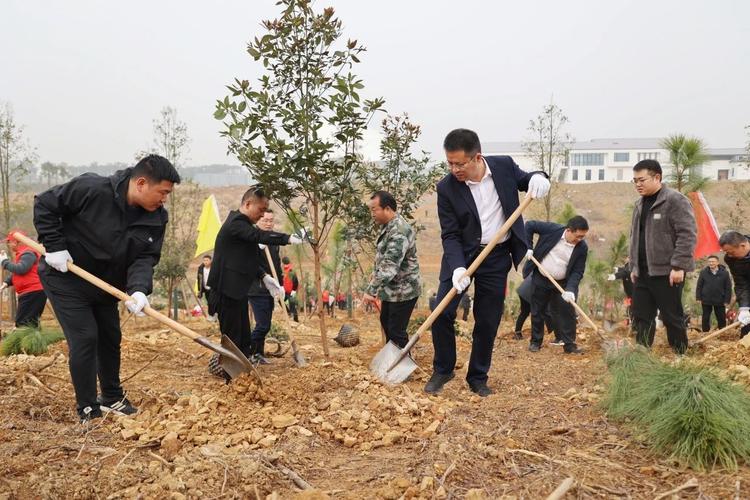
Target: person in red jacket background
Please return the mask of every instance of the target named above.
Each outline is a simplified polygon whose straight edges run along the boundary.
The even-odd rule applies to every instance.
[[[40,281],[37,269],[40,256],[37,252],[19,242],[13,237],[14,232],[26,236],[22,231],[16,230],[8,233],[6,240],[8,248],[15,255],[14,260],[9,259],[5,252],[0,252],[0,266],[11,273],[0,286],[0,290],[12,285],[18,297],[18,306],[15,321],[16,327],[27,326],[39,327],[39,321],[45,307],[47,298]]]
[[[288,255],[282,258],[283,268],[283,286],[285,293],[285,299],[287,302],[290,314],[293,318],[295,322],[299,322],[297,303],[297,293],[299,282]]]

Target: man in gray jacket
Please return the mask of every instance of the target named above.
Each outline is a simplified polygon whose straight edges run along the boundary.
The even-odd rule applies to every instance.
[[[686,350],[688,341],[682,302],[682,292],[686,273],[694,270],[693,252],[696,244],[696,225],[692,207],[688,199],[677,191],[662,185],[662,170],[658,161],[649,159],[638,162],[633,169],[634,174],[633,181],[641,198],[636,201],[632,218],[630,246],[631,278],[634,284],[632,309],[637,343],[649,347],[653,344],[654,330],[650,326],[656,315],[657,308],[666,327],[669,344],[676,353],[681,354]]]

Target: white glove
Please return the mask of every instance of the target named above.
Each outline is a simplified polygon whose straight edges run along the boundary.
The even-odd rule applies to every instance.
[[[741,307],[739,310],[738,321],[744,326],[750,324],[750,308],[746,307]]]
[[[296,234],[292,234],[289,238],[289,244],[293,245],[300,244],[304,242],[304,239]]]
[[[452,276],[452,282],[453,286],[460,295],[463,291],[469,287],[471,280],[469,277],[462,277],[466,272],[466,268],[460,267],[455,269]]]
[[[613,272],[616,272],[614,273],[618,272],[619,268],[618,266],[614,266],[613,268]]]
[[[2,251],[1,253],[0,251],[0,263],[1,263],[6,260],[8,260],[8,256],[6,252]]]
[[[574,293],[569,291],[566,291],[561,294],[562,299],[566,302],[571,303],[575,302],[576,297]]]
[[[297,290],[292,290],[290,293],[290,297],[295,297],[297,292],[295,291]]]
[[[262,280],[264,285],[272,296],[276,298],[280,297],[284,294],[284,290],[282,286],[278,282],[276,279],[269,275],[265,275]]]
[[[265,244],[259,243],[258,246],[260,250],[265,250],[266,246]]]
[[[531,248],[526,251],[525,258],[526,260],[530,260],[533,255],[534,251]]]
[[[148,299],[144,293],[139,291],[135,291],[131,296],[131,300],[126,301],[125,304],[129,311],[137,316],[144,316],[144,313],[142,311],[145,307],[149,305]]]
[[[607,281],[615,281],[616,279],[616,278],[615,274],[609,274],[607,277]]]
[[[68,271],[68,261],[72,262],[73,260],[71,256],[67,250],[60,250],[62,251],[50,252],[46,253],[45,258],[46,263],[50,266],[58,271],[63,273]]]
[[[540,174],[535,174],[529,180],[527,192],[529,196],[534,199],[541,198],[545,197],[548,193],[550,189],[550,182],[544,175]]]
[[[1,284],[0,282],[0,291],[2,291],[9,286],[8,285],[6,282],[2,282]]]

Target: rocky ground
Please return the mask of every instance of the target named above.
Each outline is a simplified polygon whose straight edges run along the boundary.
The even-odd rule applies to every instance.
[[[652,498],[694,480],[693,486],[679,491],[674,498],[750,498],[750,470],[698,472],[652,454],[632,428],[609,421],[597,404],[607,380],[600,346],[594,335],[584,335],[585,356],[564,356],[560,348],[547,346],[538,353],[527,352],[527,341],[513,341],[505,324],[496,343],[490,385],[497,392],[484,400],[470,393],[463,379],[470,346],[467,326],[461,322],[458,375],[439,396],[428,396],[421,391],[430,370],[432,350],[428,337],[418,344],[414,358],[425,371],[417,371],[408,382],[394,387],[382,386],[367,368],[378,347],[380,335],[375,316],[358,314],[349,322],[360,332],[361,344],[344,349],[330,341],[330,359],[324,359],[314,319],[295,330],[309,366],[296,368],[289,354],[260,369],[262,385],[249,375],[227,384],[207,373],[208,351],[147,318],[128,319],[124,326],[122,377],[130,399],[141,411],[133,418],[105,418],[88,427],[77,423],[64,343],[55,345],[45,357],[14,356],[0,360],[0,498],[462,498],[545,498],[569,476],[575,482],[567,498]],[[730,334],[691,354],[692,358],[719,368],[742,383],[750,383],[749,353]],[[216,326],[198,318],[184,323],[218,341]],[[661,333],[655,350],[667,359],[672,359]],[[345,319],[329,321],[329,339],[333,337]]]

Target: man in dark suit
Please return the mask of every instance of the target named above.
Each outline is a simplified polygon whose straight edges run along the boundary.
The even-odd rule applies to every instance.
[[[212,262],[212,256],[207,254],[203,256],[202,261],[197,270],[197,282],[198,292],[197,297],[200,299],[205,295],[207,303],[210,301],[210,288],[207,284]]]
[[[449,133],[444,141],[447,163],[452,171],[437,184],[437,202],[443,251],[437,300],[438,304],[453,286],[458,294],[432,324],[432,338],[434,349],[433,373],[424,390],[433,394],[439,392],[445,383],[453,378],[456,359],[456,347],[454,323],[460,296],[471,283],[471,279],[463,277],[470,264],[499,230],[507,218],[519,205],[518,191],[527,191],[532,198],[545,197],[549,190],[549,181],[543,172],[525,173],[507,156],[483,157],[477,133],[466,129],[458,129]],[[494,341],[503,310],[507,274],[513,264],[518,265],[525,254],[526,242],[522,217],[514,222],[511,230],[486,258],[473,275],[475,284],[474,307],[475,324],[472,337],[472,348],[466,379],[471,390],[483,397],[492,393],[487,384]]]
[[[229,337],[247,357],[252,355],[250,336],[250,327],[247,308],[247,296],[254,279],[258,278],[275,298],[283,294],[283,287],[260,266],[265,259],[264,253],[257,244],[276,245],[298,244],[304,241],[299,236],[269,231],[264,231],[255,226],[268,208],[268,199],[261,186],[254,186],[245,192],[238,210],[231,211],[222,226],[216,238],[213,263],[208,283],[212,291],[210,296],[209,309],[210,314],[218,313],[221,332]]]
[[[550,280],[542,274],[530,260],[526,266],[533,266],[532,275],[533,290],[531,298],[532,331],[529,351],[538,352],[542,345],[544,330],[544,314],[549,306],[551,315],[555,320],[556,333],[563,343],[565,354],[582,354],[583,350],[579,349],[576,344],[576,324],[575,311],[571,304],[578,294],[578,286],[584,274],[588,250],[584,240],[589,228],[586,219],[580,216],[575,216],[569,220],[566,226],[554,223],[529,220],[525,226],[529,247],[527,256],[532,255],[566,292],[561,294]],[[532,247],[535,234],[539,236],[536,246]]]

